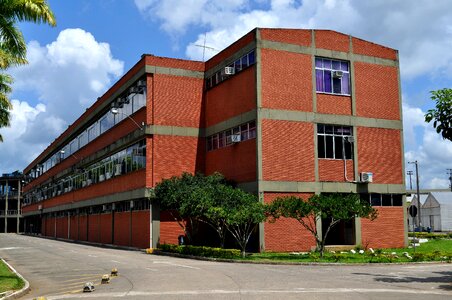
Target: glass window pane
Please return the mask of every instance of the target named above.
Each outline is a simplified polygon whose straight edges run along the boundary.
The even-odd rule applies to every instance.
[[[381,206],[381,194],[371,194],[371,205],[374,206]]]
[[[332,66],[331,65],[332,61],[331,63],[331,60],[327,59],[323,59],[323,67],[326,69],[331,69]]]
[[[316,68],[316,91],[320,92],[324,92],[325,91],[324,82],[323,74],[323,70],[317,70]]]
[[[322,60],[321,58],[315,58],[315,67],[317,68],[321,68],[323,67]]]
[[[245,54],[245,56],[241,58],[242,69],[246,68],[248,65],[247,57]]]
[[[219,148],[221,148],[225,146],[225,133],[223,132],[219,134]]]
[[[324,138],[325,140],[325,136],[321,135],[319,135],[318,138],[318,158],[325,158],[325,143]]]
[[[350,95],[350,89],[349,84],[350,86],[349,74],[347,73],[343,73],[343,75],[341,79],[341,84],[342,94]]]
[[[248,54],[248,61],[249,65],[251,65],[255,63],[255,52],[254,50],[252,51]]]
[[[325,142],[326,154],[326,158],[334,158],[334,149],[333,140],[333,136],[325,136]]]
[[[235,71],[238,72],[242,69],[240,59],[236,61],[235,60],[234,66],[235,64]]]
[[[332,69],[335,70],[340,70],[341,68],[341,62],[339,61],[332,61]]]
[[[346,71],[350,70],[349,69],[349,65],[348,62],[346,62],[342,61],[341,64],[341,70]]]
[[[402,195],[397,194],[393,194],[392,197],[393,204],[391,205],[396,206],[402,206],[403,202],[402,197]]]
[[[334,137],[335,147],[335,158],[338,159],[343,159],[343,137],[341,136],[336,136]]]
[[[328,134],[333,134],[333,126],[331,125],[325,125],[325,133]]]
[[[333,93],[337,94],[341,94],[341,78],[333,78]]]
[[[352,143],[345,141],[344,145],[345,151],[345,155],[346,159],[352,159],[353,157],[353,143]]]
[[[325,125],[321,124],[318,124],[317,127],[317,132],[320,133],[324,133],[325,131]]]
[[[382,197],[382,206],[392,206],[391,199],[391,194],[383,194]]]
[[[329,71],[325,70],[323,75],[324,77],[324,92],[331,93],[332,91],[332,80],[331,71]]]

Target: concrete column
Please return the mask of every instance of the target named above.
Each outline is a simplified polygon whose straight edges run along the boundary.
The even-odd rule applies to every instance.
[[[9,193],[8,180],[6,180],[6,188],[5,205],[5,218],[4,223],[5,229],[4,227],[4,232],[7,233],[7,227],[8,221],[7,223],[8,215],[8,197]]]
[[[18,234],[20,230],[20,226],[21,206],[21,179],[19,179],[18,182],[18,190],[17,207],[17,224],[16,231]]]

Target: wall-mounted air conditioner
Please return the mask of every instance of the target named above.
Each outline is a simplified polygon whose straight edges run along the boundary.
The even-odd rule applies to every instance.
[[[333,71],[332,74],[333,78],[342,78],[343,74],[343,71]]]
[[[222,70],[222,74],[225,75],[234,75],[235,73],[235,68],[233,67],[226,67]]]
[[[373,182],[373,173],[371,172],[361,172],[360,175],[360,182],[366,183],[370,183]]]
[[[230,143],[237,143],[241,141],[241,135],[239,134],[233,134],[229,136],[227,136],[227,141],[228,145]]]

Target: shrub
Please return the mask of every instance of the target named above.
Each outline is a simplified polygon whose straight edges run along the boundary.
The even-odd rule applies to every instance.
[[[216,248],[201,246],[183,245],[165,244],[161,244],[158,249],[163,252],[174,253],[204,257],[208,257],[229,259],[238,258],[241,254],[240,250],[234,249],[228,249]]]

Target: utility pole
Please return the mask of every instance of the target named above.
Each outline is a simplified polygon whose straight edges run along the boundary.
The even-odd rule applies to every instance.
[[[448,169],[446,170],[448,170],[449,178],[448,178],[450,181],[450,188],[452,193],[452,168]]]
[[[419,173],[418,166],[418,162],[417,160],[413,162],[407,162],[410,164],[415,164],[416,178],[417,197],[418,201],[418,222],[420,230],[421,230],[421,201],[420,196],[419,179]]]
[[[409,170],[411,171],[407,171],[407,175],[409,176],[410,182],[410,190],[412,190],[412,179],[413,171]]]

